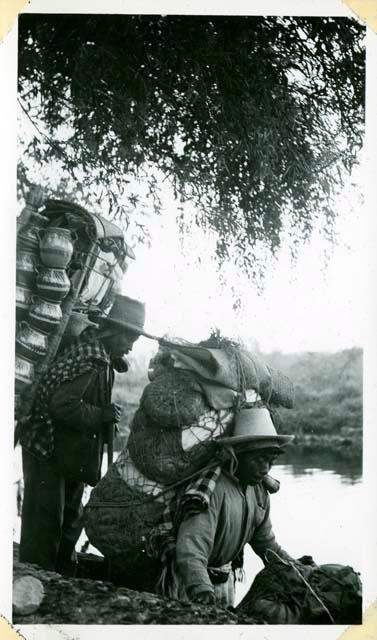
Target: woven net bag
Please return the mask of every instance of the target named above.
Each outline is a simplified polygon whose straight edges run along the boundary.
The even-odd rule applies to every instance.
[[[239,391],[246,389],[253,389],[259,392],[261,387],[270,383],[270,374],[265,364],[261,361],[257,355],[242,348],[227,348],[226,351],[228,357],[229,367],[229,375]]]
[[[164,368],[156,379],[149,383],[145,388],[140,401],[140,404],[147,416],[153,419],[153,421],[167,428],[180,428],[195,421],[199,416],[207,411],[209,407],[194,374],[189,371],[169,368]]]
[[[158,425],[147,416],[143,409],[139,408],[136,412],[131,425],[131,430],[128,442],[128,448],[137,468],[146,476],[158,482],[166,484],[173,483],[190,475],[212,460],[217,447],[214,439],[219,436],[230,434],[234,421],[234,414],[232,410],[208,410],[194,422],[179,430],[175,428],[168,429]]]
[[[271,391],[265,398],[263,392],[261,392],[261,396],[264,401],[268,401],[270,405],[278,406],[282,406],[289,409],[293,408],[294,402],[294,388],[290,379],[279,371],[269,367],[269,371],[271,376]]]
[[[117,565],[134,565],[137,559],[145,556],[145,542],[150,532],[160,521],[165,505],[163,498],[151,499],[160,493],[165,488],[145,478],[137,469],[133,463],[126,449],[108,471],[91,493],[90,499],[84,510],[84,526],[90,542],[106,557],[110,559]]]

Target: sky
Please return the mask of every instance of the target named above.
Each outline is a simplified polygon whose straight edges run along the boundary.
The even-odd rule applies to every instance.
[[[215,264],[211,257],[214,239],[197,229],[180,241],[177,232],[174,204],[167,196],[162,216],[150,220],[151,246],[139,246],[135,248],[136,260],[130,264],[123,283],[123,293],[143,300],[146,305],[146,329],[155,335],[167,334],[195,341],[206,338],[212,327],[218,327],[224,335],[239,339],[265,352],[332,351],[363,345],[364,321],[363,313],[365,289],[359,283],[363,281],[365,232],[362,199],[362,166],[357,170],[357,183],[348,184],[338,201],[337,245],[332,247],[316,231],[309,244],[301,247],[297,263],[293,264],[287,246],[283,246],[276,261],[272,260],[267,269],[264,290],[260,294],[255,286],[228,264],[223,273],[224,284],[220,283]],[[242,307],[238,310],[233,310],[232,285],[241,297]],[[326,262],[326,251],[331,253]]]

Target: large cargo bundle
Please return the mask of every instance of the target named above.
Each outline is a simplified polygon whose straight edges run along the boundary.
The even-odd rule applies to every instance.
[[[231,432],[234,415],[232,410],[209,411],[184,430],[178,427],[165,429],[160,426],[152,425],[145,426],[142,422],[143,410],[139,407],[134,418],[128,445],[92,492],[85,510],[85,527],[89,540],[97,548],[118,567],[135,566],[136,558],[143,559],[151,549],[151,540],[159,538],[164,512],[171,502],[177,499],[190,478],[201,471],[206,465],[219,465],[218,448],[215,442],[215,436]],[[207,419],[208,428],[200,427],[201,419],[203,425]]]
[[[66,200],[46,199],[40,187],[31,190],[26,200],[27,204],[18,221],[17,244],[16,297],[16,336],[15,397],[16,419],[21,420],[28,415],[40,379],[59,349],[89,326],[95,326],[96,317],[105,313],[112,304],[115,292],[126,268],[127,258],[134,257],[132,250],[126,245],[121,229],[94,213]]]
[[[151,381],[145,388],[132,421],[127,447],[93,491],[86,509],[86,531],[91,542],[106,556],[112,560],[113,566],[135,568],[136,557],[141,561],[151,550],[151,540],[156,541],[163,526],[165,509],[178,497],[191,478],[213,463],[216,467],[220,462],[217,437],[232,435],[235,415],[239,407],[245,402],[259,406],[263,403],[259,390],[268,386],[271,399],[271,371],[253,354],[244,351],[241,356],[233,349],[230,354],[224,350],[165,342],[151,363],[150,374]],[[239,359],[248,370],[240,386]],[[289,380],[284,391],[291,400]],[[274,386],[275,396],[280,389]],[[280,382],[280,374],[274,377]]]

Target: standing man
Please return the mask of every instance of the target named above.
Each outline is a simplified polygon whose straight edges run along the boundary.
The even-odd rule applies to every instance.
[[[104,444],[112,445],[107,436],[111,431],[108,426],[120,421],[121,407],[110,401],[114,379],[114,362],[129,352],[140,335],[151,337],[144,332],[145,309],[141,302],[118,294],[109,315],[101,319],[99,330],[87,329],[59,354],[40,383],[29,423],[24,426],[20,439],[23,456],[24,488],[20,549],[20,561],[34,563],[48,570],[54,570],[66,575],[73,575],[75,570],[75,545],[81,533],[82,497],[85,482],[93,487],[100,478]]]
[[[217,603],[223,606],[231,606],[234,602],[234,577],[232,569],[242,554],[244,547],[248,542],[265,563],[269,559],[269,549],[287,561],[293,560],[278,544],[273,533],[270,518],[270,499],[267,487],[275,482],[267,476],[273,464],[293,436],[277,435],[267,408],[260,407],[241,410],[237,417],[233,436],[217,439],[221,446],[227,450],[231,462],[208,471],[191,485],[185,495],[181,505],[174,552],[170,565],[165,575],[169,577],[165,583],[165,595],[202,603]]]

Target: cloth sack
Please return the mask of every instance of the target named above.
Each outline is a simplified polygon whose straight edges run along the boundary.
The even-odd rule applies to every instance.
[[[357,624],[361,622],[361,582],[358,574],[350,567],[337,564],[315,566],[306,566],[298,562],[295,568],[285,563],[273,561],[269,563],[256,577],[248,592],[237,608],[270,624]]]
[[[228,392],[232,389],[233,393],[242,393],[248,389],[254,389],[265,403],[292,408],[294,401],[294,392],[292,383],[289,378],[280,372],[266,365],[257,354],[247,350],[241,346],[231,345],[221,348],[211,348],[195,345],[173,343],[162,346],[156,356],[152,359],[151,370],[156,375],[172,366],[177,370],[185,370],[196,374],[198,383],[200,384],[208,402],[214,409],[223,408],[234,403],[234,397]]]

